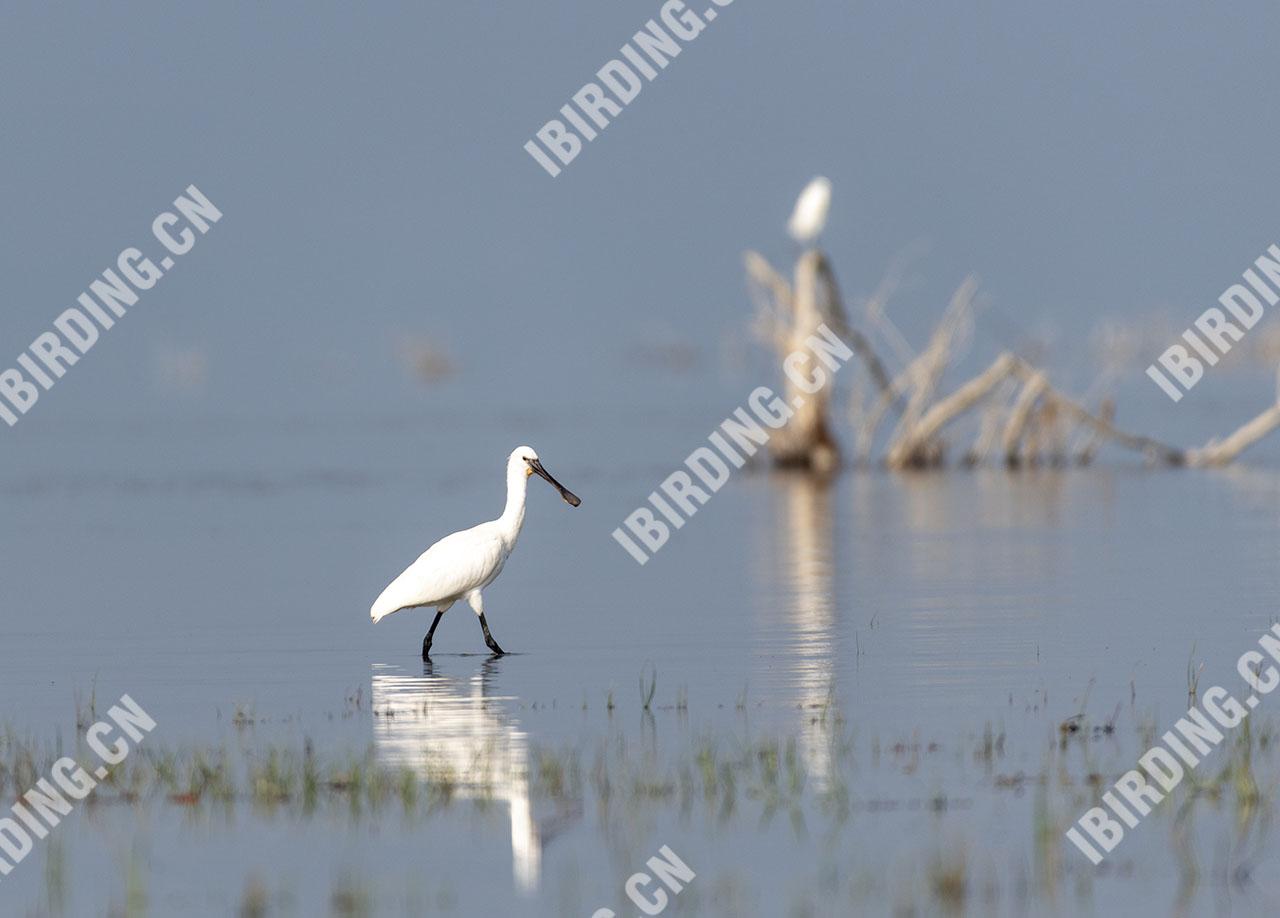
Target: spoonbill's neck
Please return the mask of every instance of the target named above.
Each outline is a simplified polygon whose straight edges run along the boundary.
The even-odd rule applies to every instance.
[[[517,467],[509,469],[507,485],[507,499],[504,511],[499,521],[504,535],[509,542],[514,542],[522,527],[525,515],[528,476],[525,471]]]

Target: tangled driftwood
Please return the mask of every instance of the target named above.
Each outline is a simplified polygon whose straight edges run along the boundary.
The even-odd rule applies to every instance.
[[[1010,466],[1040,462],[1089,464],[1105,441],[1140,452],[1150,462],[1198,467],[1225,465],[1280,424],[1280,382],[1276,402],[1226,438],[1212,440],[1200,448],[1182,449],[1115,427],[1113,401],[1105,398],[1097,413],[1052,386],[1048,374],[1012,352],[1001,353],[988,367],[944,397],[937,394],[958,338],[972,325],[977,281],[967,277],[957,290],[924,350],[915,355],[887,316],[883,306],[898,284],[899,269],[892,270],[865,310],[867,320],[889,344],[906,367],[892,376],[873,348],[869,337],[850,326],[828,258],[814,247],[799,255],[791,285],[759,253],[747,252],[744,259],[750,288],[758,309],[755,331],[775,348],[781,358],[805,347],[805,342],[824,322],[856,352],[877,390],[867,405],[855,394],[851,412],[856,420],[855,462],[870,463],[873,444],[885,416],[892,410],[899,418],[887,441],[883,462],[894,469],[940,466],[945,460],[944,429],[971,410],[983,409],[978,437],[963,458],[967,464],[982,462],[995,452]],[[774,464],[828,470],[839,464],[840,451],[828,417],[832,394],[829,387],[811,397],[770,443]],[[1084,435],[1080,447],[1070,451],[1067,444],[1075,432]],[[787,403],[795,396],[790,379],[785,381]]]

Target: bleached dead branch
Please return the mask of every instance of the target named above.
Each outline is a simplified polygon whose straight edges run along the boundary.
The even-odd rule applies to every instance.
[[[1241,452],[1280,425],[1280,374],[1278,374],[1277,399],[1273,405],[1245,424],[1232,434],[1221,440],[1213,439],[1202,448],[1189,450],[1186,456],[1187,465],[1200,467],[1227,465]]]
[[[1034,371],[1024,382],[1023,387],[1008,417],[1002,438],[1002,448],[1006,464],[1015,465],[1020,463],[1022,455],[1019,449],[1024,430],[1031,415],[1032,410],[1041,397],[1049,387],[1047,375],[1040,371]]]
[[[926,348],[909,366],[907,383],[913,392],[890,442],[899,443],[918,422],[925,408],[931,399],[948,365],[952,345],[957,333],[969,319],[969,310],[977,288],[977,279],[970,275],[962,283],[953,296]]]
[[[1073,430],[1085,435],[1074,459],[1088,465],[1105,442],[1140,452],[1148,462],[1200,467],[1224,465],[1280,425],[1280,379],[1276,403],[1228,436],[1187,451],[1116,427],[1114,401],[1105,399],[1098,413],[1052,386],[1047,373],[1012,352],[1002,353],[985,369],[944,397],[935,396],[952,359],[955,342],[963,336],[972,320],[977,281],[970,276],[958,287],[925,349],[915,357],[884,314],[883,301],[899,282],[898,268],[884,280],[869,308],[899,354],[909,356],[904,369],[891,379],[868,338],[849,326],[830,262],[819,250],[809,249],[797,261],[793,286],[756,253],[747,252],[744,261],[757,310],[756,331],[783,356],[807,349],[806,341],[824,321],[857,353],[877,389],[869,410],[862,409],[861,387],[854,388],[860,400],[849,413],[857,419],[855,460],[868,463],[879,426],[889,408],[897,406],[900,417],[887,445],[884,462],[892,469],[941,465],[945,457],[944,428],[986,403],[979,435],[965,457],[967,465],[982,461],[999,441],[1004,462],[1011,466],[1042,460],[1064,464],[1069,454],[1067,444]],[[827,420],[831,393],[799,393],[789,379],[785,382],[787,403],[802,406],[771,442],[775,463],[827,470],[837,463],[839,450]],[[1017,387],[1017,396],[1009,406],[1010,387]]]
[[[1090,430],[1088,440],[1076,453],[1076,462],[1080,465],[1089,465],[1106,440],[1105,434],[1095,430]],[[1099,418],[1109,424],[1113,421],[1115,413],[1115,406],[1114,399],[1108,397],[1103,400],[1099,412]]]
[[[908,430],[890,450],[886,459],[887,464],[894,467],[919,464],[918,459],[922,446],[935,437],[941,428],[985,398],[995,386],[1009,377],[1013,370],[1016,359],[1011,353],[1001,355],[984,371],[946,398],[934,403],[912,428]]]
[[[833,331],[859,356],[872,379],[881,391],[887,391],[892,383],[885,366],[873,349],[868,338],[849,324],[837,283],[829,260],[819,252],[817,268],[818,291],[821,299],[821,311]]]
[[[982,462],[990,453],[996,444],[1002,429],[1001,422],[1007,409],[1009,401],[1017,387],[1017,380],[1010,375],[1006,375],[996,385],[988,398],[985,394],[976,399],[987,403],[977,437],[963,458],[964,465],[972,466]]]
[[[882,339],[887,341],[900,363],[905,366],[914,359],[915,353],[897,327],[887,316],[887,303],[902,286],[905,273],[910,261],[920,253],[920,246],[915,246],[899,253],[891,262],[878,287],[863,305],[862,312],[873,332],[878,331]]]

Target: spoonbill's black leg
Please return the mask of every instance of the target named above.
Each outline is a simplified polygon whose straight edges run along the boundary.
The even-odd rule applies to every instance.
[[[429,658],[429,654],[433,641],[433,635],[444,613],[443,611],[438,611],[432,624],[427,634],[424,638],[422,648],[422,656],[425,661]]]
[[[484,613],[480,612],[479,619],[487,646],[495,655],[502,655],[505,653],[491,635]]]

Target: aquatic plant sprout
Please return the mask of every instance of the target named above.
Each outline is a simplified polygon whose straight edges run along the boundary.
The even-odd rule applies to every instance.
[[[112,731],[118,729],[136,744],[157,724],[127,693],[108,710],[108,719],[94,723],[85,733],[86,744],[104,763],[94,769],[92,777],[72,756],[62,756],[48,769],[52,780],[42,776],[11,808],[11,816],[0,818],[0,877],[7,876],[35,850],[35,841],[46,839],[63,818],[72,812],[74,803],[88,797],[98,783],[109,778],[110,768],[125,761],[132,749],[124,737],[106,745]]]
[[[1195,769],[1223,740],[1224,732],[1240,725],[1260,702],[1260,695],[1267,695],[1280,685],[1280,671],[1269,665],[1264,668],[1267,657],[1280,662],[1280,623],[1259,638],[1258,645],[1268,656],[1252,649],[1239,656],[1236,670],[1254,688],[1242,704],[1221,686],[1213,686],[1205,691],[1199,706],[1193,704],[1173,728],[1162,735],[1162,743],[1151,746],[1138,760],[1142,770],[1130,769],[1101,798],[1111,812],[1101,806],[1093,806],[1064,834],[1095,866],[1120,843],[1125,834],[1125,828],[1133,829],[1180,784],[1189,769]],[[1092,840],[1092,844],[1080,833],[1082,828]]]

